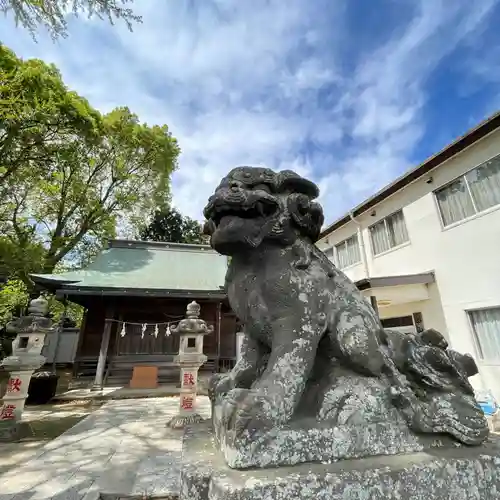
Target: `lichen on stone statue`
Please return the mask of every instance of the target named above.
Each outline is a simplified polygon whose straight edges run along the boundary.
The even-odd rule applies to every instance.
[[[324,219],[321,206],[315,201],[320,192],[315,184],[290,171],[275,172],[264,168],[238,167],[223,178],[204,210],[207,221],[205,227],[215,251],[232,256],[225,281],[230,305],[244,327],[244,338],[240,360],[230,373],[215,375],[210,386],[216,439],[230,467],[239,468],[290,465],[306,462],[331,462],[339,459],[418,451],[434,446],[479,445],[488,437],[488,425],[467,379],[478,372],[474,359],[449,349],[442,335],[434,329],[410,335],[384,330],[375,311],[352,282],[315,245]]]

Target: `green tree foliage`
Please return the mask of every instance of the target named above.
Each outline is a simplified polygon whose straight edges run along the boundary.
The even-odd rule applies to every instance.
[[[156,210],[153,215],[149,224],[143,227],[140,232],[139,236],[140,240],[149,241],[188,243],[206,243],[207,239],[202,232],[202,226],[196,221],[182,215],[179,211],[172,207],[167,206],[162,209]]]
[[[0,328],[6,325],[6,323],[13,319],[14,315],[22,310],[27,304],[29,295],[27,288],[23,281],[19,280],[10,280],[0,287]]]
[[[29,31],[34,38],[38,26],[45,26],[53,38],[63,37],[67,36],[67,18],[69,14],[77,16],[82,15],[91,18],[107,19],[112,24],[117,20],[123,20],[131,31],[134,22],[141,22],[140,16],[134,15],[133,10],[126,6],[134,0],[0,0],[0,11],[6,14],[12,13],[17,25],[21,25]]]
[[[33,237],[29,237],[23,238],[22,242],[16,241],[16,237],[8,232],[6,236],[0,236],[0,276],[4,276],[13,279],[19,279],[28,285],[30,283],[29,274],[39,272],[43,268],[45,249],[42,244]]]
[[[38,60],[22,61],[4,46],[0,46],[0,99],[7,107],[0,106],[0,262],[0,273],[10,277],[18,277],[29,285],[27,274],[35,272],[50,273],[64,266],[73,266],[83,262],[100,247],[103,241],[125,231],[136,231],[154,207],[163,207],[168,203],[170,175],[177,166],[179,147],[166,126],[148,126],[127,108],[118,108],[103,116],[85,100],[66,88],[57,69]]]
[[[27,314],[27,310],[30,300],[28,288],[24,282],[20,280],[13,279],[8,281],[0,287],[0,329],[15,317],[23,314]],[[83,318],[83,307],[78,304],[71,302],[67,302],[66,309],[62,301],[58,300],[54,295],[46,295],[46,300],[48,301],[49,313],[55,323],[59,322],[63,316],[72,320],[79,328]]]
[[[21,280],[17,279],[13,279],[0,286],[0,359],[5,356],[11,354],[11,344],[15,334],[6,331],[6,324],[17,316],[27,313],[30,297],[27,285]],[[80,327],[82,322],[84,309],[79,305],[68,301],[66,306],[53,295],[47,297],[49,305],[49,312],[54,322],[59,323],[62,319],[63,315],[73,321],[76,327]]]
[[[38,184],[37,199],[31,202],[33,218],[46,229],[49,236],[48,249],[45,257],[44,272],[51,272],[57,263],[78,247],[85,237],[97,240],[104,240],[114,235],[117,223],[124,227],[128,224],[135,225],[154,206],[163,205],[168,198],[170,173],[175,169],[179,151],[176,142],[169,132],[167,126],[149,126],[139,123],[138,117],[125,108],[119,108],[102,117],[102,138],[96,143],[92,141],[67,141],[58,151],[49,174]]]
[[[71,140],[75,136],[89,141],[99,139],[100,114],[90,106],[86,100],[66,88],[56,67],[35,59],[23,61],[4,45],[0,44],[0,224],[5,218],[5,208],[9,212],[25,202],[27,183],[22,181],[47,174],[54,160],[53,156],[60,150],[61,141]]]
[[[63,302],[57,299],[54,295],[46,297],[48,301],[49,305],[49,313],[55,323],[59,323],[63,318],[63,317],[68,318],[75,323],[75,327],[81,327],[82,321],[83,319],[84,309],[81,305],[68,301],[65,308]]]
[[[13,319],[16,314],[21,314],[28,301],[28,291],[26,285],[20,280],[10,280],[0,286],[0,359],[11,354],[11,346],[14,335],[6,331],[6,324]]]

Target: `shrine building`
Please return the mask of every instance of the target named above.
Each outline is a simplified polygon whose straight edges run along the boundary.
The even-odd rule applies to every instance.
[[[81,329],[64,329],[50,339],[45,351],[48,362],[73,365],[75,378],[93,380],[96,385],[123,385],[130,381],[134,365],[158,367],[159,383],[178,382],[179,370],[172,360],[179,350],[179,337],[170,333],[170,328],[185,316],[187,304],[195,300],[201,307],[201,318],[213,327],[213,332],[205,336],[203,350],[208,359],[201,370],[217,371],[232,368],[236,360],[237,319],[231,311],[223,288],[227,266],[227,257],[218,254],[207,245],[148,242],[128,240],[111,240],[106,248],[85,269],[58,274],[36,274],[31,276],[38,288],[52,292],[61,300],[74,302],[86,308]]]

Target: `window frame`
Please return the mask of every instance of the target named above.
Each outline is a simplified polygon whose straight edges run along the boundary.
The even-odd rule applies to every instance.
[[[380,318],[381,323],[384,329],[398,328],[403,327],[407,327],[411,326],[416,327],[414,318],[413,313],[411,314],[399,316],[393,316],[385,318]],[[402,324],[394,326],[388,326],[384,325],[384,322],[400,320],[406,319],[408,318],[412,319],[411,320],[411,324]]]
[[[432,193],[437,210],[441,226],[443,230],[446,230],[478,217],[496,210],[500,208],[500,203],[499,203],[481,211],[478,210],[476,201],[474,200],[467,176],[469,173],[498,158],[500,162],[500,154],[495,154],[493,156],[470,168],[463,173],[455,177],[432,191]],[[454,222],[447,225],[444,222],[443,216],[437,194],[448,187],[459,179],[463,179],[472,205],[475,211],[475,213],[469,216]]]
[[[369,236],[372,255],[376,257],[383,255],[396,249],[402,248],[402,247],[407,245],[411,242],[409,233],[408,228],[406,224],[406,218],[404,212],[404,208],[401,208],[391,213],[368,226],[368,230]],[[378,253],[375,252],[372,233],[372,228],[384,221],[384,226],[386,231],[388,232],[387,221],[386,220],[401,212],[403,216],[403,220],[405,225],[407,240],[401,243],[391,247]]]
[[[472,317],[472,313],[481,311],[498,310],[500,311],[500,305],[489,305],[491,306],[477,307],[465,310],[465,311],[470,331],[472,335],[472,339],[475,349],[477,358],[484,364],[495,363],[495,364],[500,363],[500,355],[492,357],[484,357],[483,355],[484,351],[481,345],[479,337],[475,329]]]
[[[336,257],[335,252],[335,245],[330,245],[321,250],[328,259],[332,258],[333,259],[337,258]],[[331,251],[331,256],[330,256],[326,253],[329,251]]]
[[[358,236],[358,233],[353,233],[352,235],[346,238],[337,244],[333,245],[335,262],[337,267],[342,270],[347,269],[351,267],[362,263],[361,251],[360,244]],[[347,266],[343,267],[340,266],[340,262],[338,254],[338,247],[342,245],[347,245],[348,240],[353,239],[354,237],[356,241],[356,245],[358,249],[359,256],[359,260],[349,264]]]

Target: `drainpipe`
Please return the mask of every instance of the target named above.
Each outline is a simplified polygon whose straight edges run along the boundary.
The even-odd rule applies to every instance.
[[[362,262],[365,278],[370,278],[369,271],[368,262],[366,249],[363,236],[360,222],[356,220],[356,219],[353,215],[352,210],[349,214],[351,219],[357,227],[358,242],[360,246]]]

